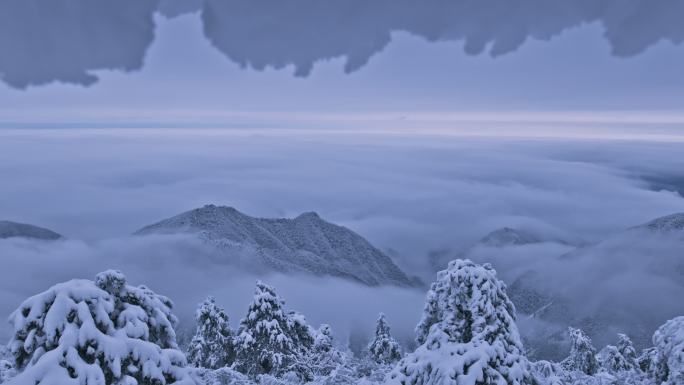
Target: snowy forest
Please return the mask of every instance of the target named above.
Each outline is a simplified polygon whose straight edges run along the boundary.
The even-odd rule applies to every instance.
[[[684,383],[684,316],[672,319],[653,332],[653,347],[637,352],[627,334],[617,334],[614,345],[597,348],[581,329],[568,328],[572,348],[561,362],[528,360],[516,323],[516,311],[493,267],[458,259],[439,272],[427,293],[423,312],[415,331],[416,348],[410,352],[392,337],[390,321],[382,313],[378,315],[374,336],[361,356],[353,354],[343,341],[336,341],[329,325],[310,326],[303,314],[289,309],[274,287],[257,280],[253,298],[242,319],[231,327],[231,318],[210,296],[196,307],[196,333],[185,346],[180,346],[176,334],[172,300],[144,286],[130,286],[122,272],[111,270],[100,273],[92,280],[73,280],[58,284],[24,301],[8,318],[14,331],[0,362],[0,381],[9,385],[143,385],[189,384],[224,385],[364,384],[411,385],[648,385],[679,385]]]

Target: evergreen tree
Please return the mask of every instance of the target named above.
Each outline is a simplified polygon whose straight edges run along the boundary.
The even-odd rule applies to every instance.
[[[626,334],[618,334],[618,342],[617,346],[609,345],[601,350],[596,357],[600,367],[609,373],[614,374],[618,374],[631,371],[640,370],[637,361],[636,353],[631,340]]]
[[[625,334],[619,333],[618,336],[618,341],[617,348],[619,353],[623,357],[630,369],[638,369],[639,367],[637,360],[638,360],[637,353],[634,347],[631,339]]]
[[[558,363],[542,360],[530,364],[530,369],[537,384],[535,385],[567,385],[567,382],[565,381],[566,373]]]
[[[658,352],[656,348],[652,347],[643,350],[641,354],[637,359],[639,369],[651,378],[655,377],[658,370]]]
[[[423,316],[417,327],[417,340],[421,345],[414,352],[401,360],[390,376],[390,384],[405,384],[512,385],[531,384],[533,380],[528,370],[528,364],[515,321],[515,310],[505,291],[505,285],[496,278],[496,272],[489,264],[477,265],[468,260],[455,260],[450,263],[447,270],[439,272],[437,281],[433,283],[428,293]]]
[[[330,326],[326,324],[322,324],[316,332],[314,340],[313,349],[316,353],[320,353],[329,352],[333,349],[333,342],[332,331]]]
[[[295,313],[288,314],[283,310],[284,302],[275,292],[273,288],[258,280],[256,287],[254,298],[248,309],[247,315],[241,322],[235,345],[236,351],[236,359],[234,367],[239,371],[253,378],[262,374],[269,374],[277,377],[294,370],[313,342],[313,337],[310,330],[303,317]]]
[[[561,363],[566,370],[573,371],[578,371],[588,375],[593,375],[598,371],[599,365],[596,356],[596,350],[592,344],[591,339],[581,330],[570,327],[568,330],[571,341],[571,351],[569,356]]]
[[[368,347],[371,359],[380,364],[391,364],[401,359],[401,350],[399,345],[395,339],[390,335],[390,328],[383,313],[380,313],[376,326],[375,336]]]
[[[168,298],[156,294],[144,286],[135,287],[127,285],[124,275],[117,271],[108,270],[97,275],[94,282],[89,280],[74,280],[56,285],[44,292],[27,299],[9,318],[15,332],[9,345],[17,367],[21,372],[15,379],[17,383],[38,385],[43,384],[66,384],[79,383],[83,385],[122,384],[155,385],[194,384],[185,367],[186,363],[185,356],[178,350],[174,330],[176,319],[171,312],[172,304]]]
[[[668,321],[657,330],[652,338],[657,352],[657,356],[655,364],[654,376],[657,384],[668,385],[679,385],[684,384],[684,316],[680,316]]]
[[[6,346],[0,344],[0,384],[4,383],[8,381],[16,375],[12,354]]]
[[[287,316],[288,322],[288,328],[294,344],[300,354],[307,354],[311,349],[314,343],[315,336],[315,330],[308,324],[304,315],[295,311],[290,311]]]
[[[16,375],[16,370],[15,372],[14,366],[10,361],[2,359],[0,359],[0,384],[7,382],[13,377]]]
[[[602,368],[609,373],[614,374],[625,372],[634,369],[634,367],[628,363],[628,362],[619,351],[617,347],[612,345],[608,345],[599,352],[597,356],[597,360],[601,368]]]
[[[305,372],[309,374],[301,377],[311,380],[317,377],[328,376],[334,371],[338,369],[348,372],[350,368],[345,367],[347,356],[334,347],[332,333],[332,331],[329,325],[323,324],[315,332],[313,346],[307,355],[301,357],[300,364],[300,372]]]
[[[235,356],[233,337],[229,324],[229,319],[224,310],[216,305],[215,298],[210,296],[203,302],[199,306],[196,312],[197,329],[195,334],[190,343],[188,350],[188,361],[195,366],[212,369],[216,369],[230,365],[233,363]]]
[[[321,374],[321,368],[326,357],[322,356],[316,356],[313,348],[315,341],[317,331],[310,327],[302,314],[291,310],[288,314],[288,326],[295,350],[293,361],[287,370],[297,375],[298,380],[307,382],[313,380],[315,376]]]

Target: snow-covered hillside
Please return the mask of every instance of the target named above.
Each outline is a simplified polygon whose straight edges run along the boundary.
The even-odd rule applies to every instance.
[[[542,242],[535,235],[525,231],[508,227],[503,227],[488,234],[480,240],[479,244],[493,247],[497,247],[513,245],[522,245]]]
[[[432,270],[436,272],[445,268],[452,259],[457,258],[471,258],[478,259],[478,256],[484,254],[500,254],[502,249],[509,249],[518,247],[535,246],[552,244],[563,247],[572,244],[558,234],[546,234],[536,231],[511,227],[502,227],[491,231],[475,242],[465,247],[461,251],[441,250],[430,252],[428,256],[428,261]]]
[[[138,230],[135,235],[195,233],[204,241],[217,247],[225,258],[244,262],[245,258],[251,266],[279,272],[303,272],[317,275],[341,277],[357,281],[372,286],[384,285],[413,286],[417,284],[397,267],[389,257],[373,246],[361,236],[346,228],[326,222],[315,213],[311,212],[302,214],[293,219],[276,219],[256,218],[246,215],[231,207],[210,205],[189,211]]]
[[[2,220],[0,220],[0,239],[16,237],[50,240],[54,240],[62,238],[60,234],[44,228],[27,224],[20,223]]]
[[[684,214],[680,213],[661,217],[616,233],[600,242],[575,248],[562,254],[553,254],[554,248],[550,247],[535,249],[528,246],[521,251],[515,242],[499,248],[497,253],[486,253],[472,248],[465,256],[481,262],[489,262],[501,266],[508,261],[513,265],[516,259],[522,268],[507,276],[509,295],[519,312],[544,323],[550,323],[556,326],[536,336],[526,335],[529,343],[537,349],[536,354],[546,357],[555,357],[565,349],[560,346],[553,346],[558,333],[562,333],[565,326],[576,326],[581,328],[600,344],[605,344],[615,332],[624,332],[631,335],[638,347],[646,346],[650,342],[652,330],[664,320],[675,316],[684,309],[673,297],[662,296],[661,292],[684,293],[684,262],[681,257],[681,251],[684,247]],[[540,325],[535,325],[533,333],[540,333]],[[530,253],[539,253],[539,258],[530,257]]]
[[[632,228],[635,229],[644,229],[656,232],[663,233],[671,232],[676,231],[684,231],[684,213],[676,213],[674,214],[660,217],[639,226]]]

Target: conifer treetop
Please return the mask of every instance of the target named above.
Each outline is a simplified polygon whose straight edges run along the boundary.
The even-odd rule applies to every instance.
[[[230,365],[234,361],[235,351],[233,338],[233,334],[230,328],[228,316],[223,309],[217,306],[214,297],[208,296],[198,307],[196,314],[197,330],[190,343],[188,350],[188,361],[195,366],[212,369],[216,369]]]
[[[591,340],[581,329],[569,327],[568,332],[571,342],[571,348],[570,355],[561,363],[566,370],[573,371],[578,371],[588,375],[593,375],[599,370],[599,364],[596,355],[596,350],[593,345]]]
[[[664,324],[654,333],[653,342],[657,350],[657,368],[655,373],[656,380],[661,382],[665,385],[679,385],[684,383],[684,315],[670,320]]]
[[[511,343],[522,349],[515,321],[515,308],[505,292],[506,285],[496,277],[496,271],[488,264],[478,265],[469,260],[458,259],[449,263],[448,268],[438,273],[437,281],[432,284],[428,292],[423,315],[416,329],[418,343],[425,343],[432,327],[436,325],[454,342],[465,343],[474,340],[483,340],[491,343],[505,331],[505,335],[511,336]]]
[[[376,325],[376,329],[374,338],[369,345],[368,349],[370,353],[370,357],[378,364],[389,364],[398,361],[401,357],[401,349],[398,343],[391,335],[389,325],[384,314],[380,312]]]
[[[526,385],[534,383],[515,321],[515,308],[507,296],[505,284],[497,279],[495,270],[488,264],[478,265],[468,260],[453,260],[447,269],[438,273],[437,279],[428,292],[422,318],[416,329],[419,346],[415,351],[402,359],[390,375],[388,385],[412,385],[416,384],[433,385]]]
[[[10,322],[14,329],[14,334],[9,344],[17,368],[23,372],[14,379],[16,384],[66,383],[75,377],[88,384],[136,383],[141,384],[193,384],[185,368],[186,363],[185,356],[178,350],[174,328],[177,320],[171,311],[173,305],[169,299],[155,293],[144,286],[135,287],[127,285],[125,276],[120,271],[108,270],[97,275],[93,281],[80,279],[58,284],[45,291],[26,300],[10,315]]]
[[[248,308],[247,316],[241,320],[238,334],[235,340],[235,345],[237,353],[236,362],[236,369],[253,378],[261,374],[268,374],[278,376],[297,369],[293,367],[303,355],[307,355],[314,343],[313,329],[306,323],[306,319],[301,314],[294,312],[286,313],[283,308],[285,303],[276,293],[274,289],[261,281],[257,281],[254,297]]]

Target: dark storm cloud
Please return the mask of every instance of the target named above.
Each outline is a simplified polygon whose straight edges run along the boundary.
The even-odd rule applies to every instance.
[[[429,41],[463,41],[465,52],[473,55],[489,52],[493,57],[515,51],[528,39],[548,40],[567,29],[584,24],[597,22],[603,25],[614,56],[632,56],[640,53],[660,40],[668,40],[677,44],[684,40],[684,1],[678,0],[653,1],[645,0],[577,0],[573,1],[545,0],[508,1],[502,0],[374,0],[346,0],[322,2],[315,0],[274,1],[270,0],[206,0],[202,14],[206,35],[217,48],[232,60],[242,65],[260,69],[271,66],[277,68],[293,65],[297,75],[308,75],[316,61],[341,57],[346,59],[345,70],[349,72],[359,68],[391,42],[393,32],[403,31],[422,37]]]
[[[131,71],[142,67],[144,55],[154,36],[153,15],[159,0],[0,0],[0,79],[14,88],[25,88],[32,85],[41,85],[57,81],[85,85],[94,84],[99,79],[90,71],[104,69]]]
[[[344,58],[346,72],[359,69],[392,41],[395,32],[404,32],[421,37],[428,41],[452,41],[463,42],[465,52],[474,55],[485,53],[496,56],[515,51],[530,39],[548,40],[568,29],[591,23],[602,24],[613,55],[624,57],[637,55],[662,39],[679,45],[684,39],[684,0],[678,0],[550,0],[507,1],[503,0],[338,0],[328,1],[306,0],[123,0],[119,1],[105,0],[0,0],[0,78],[11,87],[20,88],[58,81],[86,85],[98,81],[93,70],[108,69],[130,71],[141,68],[147,48],[153,40],[155,11],[168,17],[200,11],[205,35],[219,51],[241,66],[259,69],[293,66],[297,75],[306,76],[317,62],[334,58]]]

